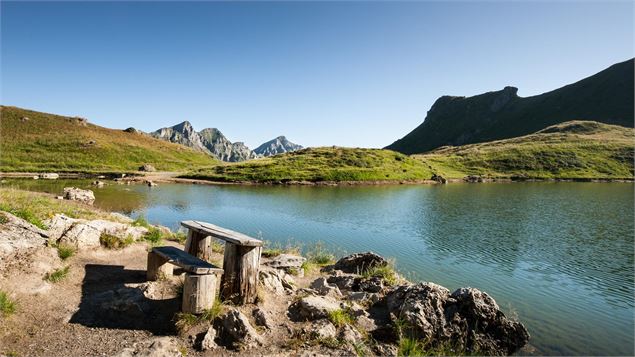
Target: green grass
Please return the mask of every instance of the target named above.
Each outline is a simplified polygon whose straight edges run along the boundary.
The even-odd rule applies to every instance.
[[[212,307],[209,309],[205,309],[203,312],[199,317],[200,320],[211,321],[212,321],[223,312],[224,308],[224,306],[219,298],[216,298],[214,302]]]
[[[1,211],[0,213],[0,224],[4,224],[8,222],[9,220]]]
[[[422,356],[427,355],[424,344],[416,339],[405,337],[403,337],[399,340],[397,356]]]
[[[10,315],[13,314],[16,310],[16,303],[10,299],[10,298],[6,292],[0,290],[0,314],[5,317]]]
[[[392,261],[387,264],[379,266],[374,266],[361,272],[362,277],[367,278],[374,277],[378,277],[384,280],[387,285],[392,286],[397,284],[399,280],[399,277],[394,267],[394,263]]]
[[[350,312],[344,309],[337,309],[339,310],[330,311],[328,314],[328,319],[337,327],[341,327],[345,325],[350,325],[354,324],[355,319],[350,313]]]
[[[100,245],[108,249],[112,249],[114,250],[118,249],[122,249],[129,246],[134,243],[133,237],[129,235],[123,239],[117,236],[106,233],[102,233],[100,236]]]
[[[146,219],[143,215],[139,215],[132,223],[132,225],[135,226],[142,227],[150,229],[151,227],[147,220]]]
[[[104,219],[115,220],[109,213],[71,201],[65,200],[58,200],[46,194],[20,190],[9,188],[0,188],[0,211],[6,211],[24,219],[41,228],[44,227],[43,221],[52,217],[56,214],[60,213],[72,218],[95,219]]]
[[[76,252],[76,248],[70,245],[65,244],[61,244],[56,246],[57,252],[60,259],[65,260],[73,256]]]
[[[261,254],[262,256],[270,258],[275,257],[282,254],[287,254],[300,255],[301,251],[301,247],[299,244],[295,243],[289,240],[284,247],[280,242],[276,242],[264,241],[264,247]]]
[[[443,147],[426,154],[413,156],[423,163],[432,167],[435,173],[447,178],[462,178],[468,175],[477,175],[495,178],[558,179],[634,179],[634,167],[635,133],[634,129],[585,121],[572,121],[549,127],[531,135],[498,141],[454,147]]]
[[[334,147],[323,147],[319,148],[309,148],[268,158],[233,164],[222,164],[189,172],[184,177],[224,182],[240,182],[244,181],[266,183],[297,181],[324,182],[357,181],[384,181],[417,180],[429,179],[432,175],[431,169],[420,161],[396,152],[377,149],[361,149]]]
[[[66,278],[69,272],[70,268],[71,267],[67,266],[66,267],[54,270],[55,271],[46,274],[44,278],[44,280],[48,281],[52,283],[56,283],[61,281]]]
[[[160,171],[187,171],[197,167],[214,165],[217,161],[210,156],[183,146],[156,139],[140,133],[130,133],[119,130],[104,128],[90,123],[83,125],[75,118],[61,116],[6,106],[1,106],[0,135],[0,172],[85,172],[89,173],[108,172],[134,172],[143,164],[151,164]],[[23,118],[28,116],[29,120],[24,121]]]
[[[144,236],[143,239],[149,242],[153,245],[157,245],[161,243],[161,242],[164,237],[162,231],[157,228],[153,227],[152,226]]]
[[[326,247],[323,242],[318,241],[310,247],[308,249],[306,255],[307,261],[318,266],[325,266],[331,264],[335,262],[335,255],[330,252]]]

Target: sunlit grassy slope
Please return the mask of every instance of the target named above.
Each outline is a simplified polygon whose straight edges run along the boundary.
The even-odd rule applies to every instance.
[[[157,170],[168,171],[182,171],[191,170],[197,167],[217,164],[216,160],[207,155],[179,145],[155,139],[141,133],[127,132],[121,130],[109,129],[88,123],[83,123],[77,118],[49,114],[2,105],[0,119],[0,172],[38,172],[45,171],[68,172],[120,172],[135,171],[143,164],[152,164]]]
[[[333,147],[322,147],[305,149],[272,157],[234,164],[224,164],[191,172],[184,177],[230,182],[247,181],[266,183],[271,182],[302,181],[373,181],[396,180],[414,180],[429,179],[432,175],[430,168],[421,161],[393,151],[374,149],[360,149]]]
[[[435,173],[450,178],[459,178],[469,175],[481,175],[495,177],[544,178],[577,179],[581,178],[590,179],[632,179],[634,167],[635,129],[589,121],[571,121],[552,126],[530,135],[497,141],[453,147],[443,147],[426,154],[412,156],[434,168]]]

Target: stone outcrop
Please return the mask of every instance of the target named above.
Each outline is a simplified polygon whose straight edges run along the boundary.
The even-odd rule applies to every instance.
[[[262,338],[251,324],[245,315],[236,308],[230,308],[227,312],[217,318],[215,322],[218,326],[219,332],[226,344],[240,345],[249,348],[263,343]]]
[[[95,200],[95,197],[93,191],[72,187],[65,187],[63,190],[64,194],[63,195],[64,199],[78,201],[87,204],[92,205]]]
[[[487,355],[503,355],[512,354],[527,343],[530,335],[521,323],[506,318],[493,299],[485,293],[473,288],[461,288],[450,294],[448,289],[433,283],[420,283],[413,285],[405,285],[395,288],[386,295],[387,308],[395,319],[399,319],[408,326],[404,332],[417,339],[428,340],[436,346],[450,345],[461,350]]]
[[[265,265],[272,268],[278,269],[282,269],[289,273],[292,272],[298,272],[306,260],[306,258],[300,256],[289,254],[280,254],[272,259],[263,263]]]
[[[284,295],[293,292],[295,289],[295,283],[292,277],[288,274],[282,270],[267,268],[263,266],[259,272],[259,278],[261,285],[270,291],[278,295]]]
[[[350,273],[359,274],[371,268],[380,266],[384,266],[389,263],[382,257],[372,252],[366,252],[364,253],[358,253],[347,256],[340,259],[336,263],[332,268],[346,273]]]
[[[49,227],[48,234],[51,240],[54,242],[66,244],[73,246],[79,249],[86,249],[100,247],[100,236],[105,233],[117,237],[122,240],[129,238],[135,240],[139,240],[148,232],[147,228],[134,226],[129,224],[116,222],[105,220],[92,220],[76,219],[70,218],[62,214],[59,214],[44,223]]]
[[[0,272],[3,271],[4,265],[9,260],[5,259],[19,253],[32,251],[34,249],[45,246],[48,236],[47,232],[28,222],[7,212],[0,212]]]
[[[341,309],[340,303],[336,300],[330,297],[312,296],[305,296],[307,297],[300,298],[289,307],[289,316],[295,320],[315,320],[323,318],[327,318],[329,313]]]
[[[328,295],[341,298],[342,294],[339,289],[336,285],[329,284],[326,277],[321,277],[311,282],[310,288],[315,290],[319,294],[323,296]]]

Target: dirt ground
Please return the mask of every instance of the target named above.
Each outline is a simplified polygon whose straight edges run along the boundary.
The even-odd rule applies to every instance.
[[[121,250],[100,249],[80,252],[65,261],[59,259],[54,248],[44,247],[27,256],[21,257],[19,264],[13,264],[0,274],[0,288],[8,293],[17,304],[17,311],[0,323],[0,355],[15,356],[108,356],[120,353],[124,349],[147,345],[160,336],[173,336],[182,355],[270,354],[299,355],[307,352],[290,344],[289,340],[295,330],[302,327],[302,323],[290,322],[286,315],[287,308],[291,303],[292,296],[276,296],[260,288],[262,301],[257,306],[269,313],[276,327],[269,330],[258,329],[266,342],[264,346],[245,352],[219,349],[203,352],[197,350],[195,342],[210,324],[201,323],[185,331],[179,331],[176,327],[176,316],[180,309],[180,300],[177,295],[180,277],[176,276],[166,281],[146,283],[146,263],[148,247],[145,243],[138,243]],[[66,266],[70,267],[68,277],[56,283],[51,283],[44,280],[45,273]],[[297,287],[306,287],[313,278],[309,276],[295,279]],[[251,320],[255,305],[239,307]],[[215,253],[212,261],[222,261],[222,254]],[[134,301],[130,305],[124,301]]]

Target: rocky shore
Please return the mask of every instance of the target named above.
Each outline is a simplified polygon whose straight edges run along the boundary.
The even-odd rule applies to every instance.
[[[330,355],[510,355],[527,345],[529,334],[521,323],[505,316],[491,296],[475,288],[461,288],[454,291],[430,282],[411,283],[400,276],[385,258],[370,252],[353,254],[334,261],[320,261],[287,252],[270,252],[263,257],[259,273],[260,285],[257,304],[236,306],[218,301],[213,308],[199,316],[179,313],[182,278],[179,274],[157,282],[145,282],[145,261],[148,247],[154,244],[179,245],[175,241],[147,239],[158,231],[164,239],[179,236],[163,227],[140,225],[121,215],[112,215],[111,219],[83,219],[57,214],[44,222],[47,229],[40,228],[7,212],[0,212],[0,288],[17,307],[14,313],[0,313],[3,327],[0,331],[0,355],[98,355],[141,356],[226,355],[296,355],[307,356]],[[221,264],[223,248],[219,244],[210,260],[215,264]],[[63,270],[67,272],[57,281],[51,277]],[[61,254],[60,247],[74,251],[72,255]]]

